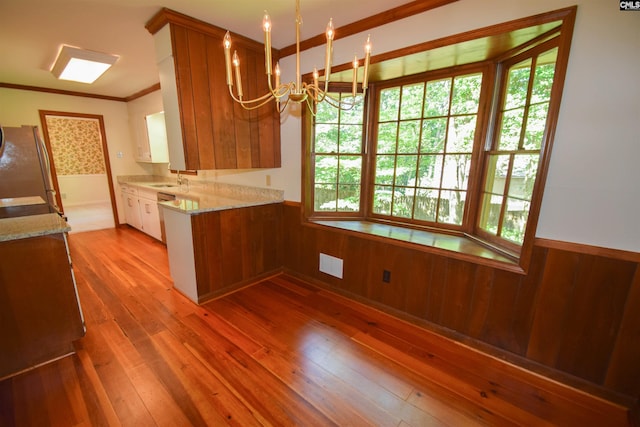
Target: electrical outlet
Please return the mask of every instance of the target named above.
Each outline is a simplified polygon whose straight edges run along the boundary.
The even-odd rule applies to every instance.
[[[387,270],[383,270],[382,281],[386,283],[390,283],[391,279],[391,272]]]

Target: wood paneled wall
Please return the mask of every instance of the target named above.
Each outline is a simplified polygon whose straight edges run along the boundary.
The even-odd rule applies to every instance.
[[[592,248],[574,244],[551,244],[541,240],[535,245],[529,274],[522,275],[479,265],[331,229],[302,224],[300,207],[293,202],[284,205],[284,268],[301,276],[372,304],[451,333],[462,341],[493,350],[505,355],[515,355],[515,359],[565,379],[575,377],[598,389],[614,391],[636,398],[640,397],[640,310],[640,254],[596,251]],[[344,259],[343,280],[318,271],[318,260],[320,252]],[[382,282],[383,269],[391,272],[391,283]]]
[[[197,293],[201,302],[254,282],[259,278],[275,274],[280,271],[282,264],[281,238],[282,234],[282,204],[268,204],[264,205],[208,212],[191,216],[193,237],[195,252],[195,269],[198,286]]]

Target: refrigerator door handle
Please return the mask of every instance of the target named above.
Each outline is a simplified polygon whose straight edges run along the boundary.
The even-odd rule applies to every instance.
[[[56,192],[54,188],[51,173],[51,167],[49,155],[45,142],[40,138],[38,132],[37,127],[34,127],[33,132],[41,153],[44,158],[44,169],[45,189],[47,193],[50,193],[51,199],[49,202],[57,209],[59,208],[57,205],[55,195],[56,197]]]

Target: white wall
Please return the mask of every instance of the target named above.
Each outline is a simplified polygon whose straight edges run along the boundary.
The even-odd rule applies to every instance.
[[[108,189],[107,179],[107,174],[87,174],[83,175],[58,175],[57,179],[61,195],[62,203],[64,208],[95,203],[110,203],[110,195]]]
[[[618,2],[611,0],[545,0],[525,1],[503,0],[461,0],[446,6],[336,41],[334,45],[334,64],[348,63],[356,52],[360,53],[366,37],[370,32],[375,55],[402,47],[569,6],[578,5],[577,17],[559,120],[537,233],[537,237],[640,252],[640,96],[640,13],[619,11]],[[299,201],[301,180],[300,121],[292,115],[283,118],[282,130],[283,168],[272,175],[274,186],[285,189],[285,199]],[[310,72],[314,65],[323,63],[324,47],[318,47],[302,53],[302,73]],[[292,56],[281,61],[284,82],[293,79],[295,70]],[[264,177],[258,176],[255,181],[262,185]]]
[[[102,100],[90,98],[71,96],[4,88],[0,88],[0,123],[4,126],[38,125],[42,136],[42,130],[38,110],[46,110],[103,115],[114,187],[116,191],[116,200],[118,207],[118,213],[121,223],[124,218],[116,177],[120,175],[151,174],[151,166],[138,164],[134,160],[134,153],[129,128],[127,104],[123,102]],[[122,158],[117,154],[121,152]]]

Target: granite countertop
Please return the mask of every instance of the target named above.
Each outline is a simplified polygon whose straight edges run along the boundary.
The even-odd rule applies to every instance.
[[[206,212],[238,208],[284,202],[284,194],[283,190],[278,190],[223,183],[191,180],[188,185],[178,186],[177,182],[151,176],[125,176],[117,178],[119,183],[164,193],[176,195],[176,200],[159,202],[158,206],[192,215]]]
[[[4,198],[0,199],[0,207],[15,207],[35,205],[43,204],[47,203],[39,196],[30,196],[28,197]]]
[[[67,223],[60,215],[53,213],[34,215],[0,219],[0,241],[8,241],[67,232],[71,230],[70,226]]]

